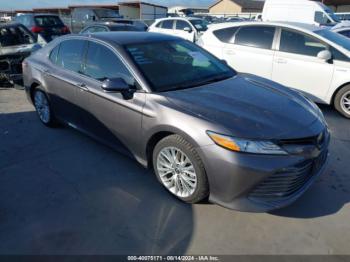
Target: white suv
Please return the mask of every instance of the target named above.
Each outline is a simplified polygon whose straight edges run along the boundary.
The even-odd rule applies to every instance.
[[[350,39],[333,32],[328,29],[305,24],[273,22],[247,22],[243,23],[230,23],[211,26],[197,43],[218,57],[224,60],[231,66],[241,72],[249,73],[270,79],[286,86],[299,90],[316,102],[334,105],[337,110],[346,117],[350,119]]]
[[[205,20],[197,18],[182,18],[165,18],[156,20],[148,29],[149,32],[155,32],[173,35],[183,38],[192,42],[196,42],[203,32],[207,30],[207,23]]]

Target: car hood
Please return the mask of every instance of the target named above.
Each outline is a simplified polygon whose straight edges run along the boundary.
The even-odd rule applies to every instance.
[[[268,139],[287,139],[309,137],[316,135],[324,128],[322,113],[310,102],[297,92],[265,79],[251,75],[245,74],[239,74],[233,78],[199,87],[169,92],[164,92],[165,97],[172,103],[185,110],[197,116],[220,125],[229,131],[231,135],[243,138]]]

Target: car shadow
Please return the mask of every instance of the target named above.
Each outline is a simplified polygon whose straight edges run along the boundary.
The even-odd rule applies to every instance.
[[[193,215],[192,206],[182,203],[172,196],[161,186],[152,172],[143,168],[133,160],[122,155],[69,128],[48,129],[38,121],[35,111],[21,113],[0,114],[0,254],[83,254],[124,255],[149,254],[185,254],[190,243],[193,230]]]
[[[271,212],[271,214],[278,216],[298,218],[312,218],[326,216],[339,212],[342,208],[342,207],[350,202],[350,173],[348,168],[348,164],[350,152],[350,120],[343,117],[332,108],[329,106],[319,105],[324,114],[327,122],[330,124],[331,139],[329,163],[327,168],[324,172],[304,195],[293,204],[285,208]]]

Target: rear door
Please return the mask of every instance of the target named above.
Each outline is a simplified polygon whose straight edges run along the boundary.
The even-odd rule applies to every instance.
[[[300,90],[313,99],[320,102],[324,100],[332,80],[334,71],[334,64],[320,59],[317,57],[318,53],[324,50],[328,50],[329,46],[312,36],[294,30],[286,29],[281,30],[279,49],[275,54],[273,69],[272,80],[280,83],[286,86]]]
[[[75,126],[81,126],[81,118],[79,118],[82,109],[76,104],[76,92],[82,88],[82,79],[81,79],[83,55],[86,47],[86,41],[75,39],[64,41],[53,49],[49,58],[51,62],[50,67],[44,69],[43,75],[46,87],[47,87],[50,98],[53,108],[55,114],[60,118]]]
[[[162,21],[161,25],[160,25],[161,27],[157,30],[158,32],[170,35],[174,35],[175,32],[174,27],[175,21],[171,19],[167,20]]]
[[[272,26],[244,26],[239,28],[232,40],[224,46],[223,57],[228,63],[232,67],[240,72],[249,73],[270,79],[272,75],[272,66],[274,53],[273,46],[275,36],[276,28]]]

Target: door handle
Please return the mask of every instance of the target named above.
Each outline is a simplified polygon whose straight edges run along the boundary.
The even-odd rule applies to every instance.
[[[274,61],[277,63],[280,64],[287,64],[287,60],[280,58]]]
[[[79,83],[75,85],[79,88],[80,91],[89,91],[89,90],[86,85],[85,83]]]

